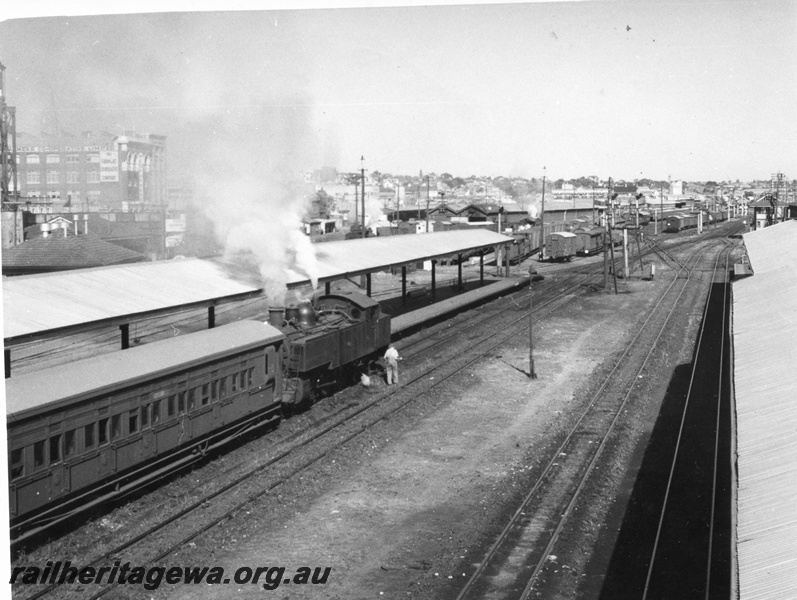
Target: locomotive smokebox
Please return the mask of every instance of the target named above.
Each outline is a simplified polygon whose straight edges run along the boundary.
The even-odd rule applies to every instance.
[[[268,310],[269,316],[269,324],[275,327],[282,327],[283,323],[283,315],[284,311],[283,307],[273,307],[269,306]]]

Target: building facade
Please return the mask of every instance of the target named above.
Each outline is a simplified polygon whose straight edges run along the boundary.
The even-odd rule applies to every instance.
[[[131,133],[120,135],[85,132],[79,136],[68,135],[54,136],[34,136],[20,132],[17,136],[17,166],[20,201],[42,206],[49,206],[51,212],[86,211],[139,211],[165,208],[167,199],[166,182],[165,136]]]

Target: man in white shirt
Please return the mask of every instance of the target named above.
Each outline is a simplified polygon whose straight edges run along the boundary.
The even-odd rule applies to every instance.
[[[393,385],[393,383],[398,384],[398,371],[397,362],[401,359],[393,344],[390,344],[384,356],[385,364],[387,385]]]

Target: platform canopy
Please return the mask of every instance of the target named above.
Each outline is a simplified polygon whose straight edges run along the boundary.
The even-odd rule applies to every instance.
[[[174,312],[178,309],[200,308],[262,295],[259,286],[246,284],[233,278],[223,266],[213,261],[194,259],[185,259],[141,263],[3,278],[3,335],[6,347],[29,341],[76,333],[104,325],[114,325]]]
[[[118,325],[188,309],[207,307],[263,295],[263,286],[258,277],[242,268],[215,260],[184,259],[140,263],[3,278],[3,335],[6,348],[37,339],[45,339],[87,331],[101,326]],[[426,234],[376,237],[318,244],[314,245],[317,259],[318,284],[416,262],[449,256],[512,242],[513,238],[483,230],[457,230]],[[287,283],[290,289],[310,284],[309,274],[288,271]]]
[[[484,248],[513,243],[513,238],[487,230],[471,229],[446,231],[424,234],[392,235],[316,244],[317,274],[319,284],[427,260],[438,259],[471,252]],[[306,285],[310,282],[308,274],[289,271],[288,288],[294,288]]]

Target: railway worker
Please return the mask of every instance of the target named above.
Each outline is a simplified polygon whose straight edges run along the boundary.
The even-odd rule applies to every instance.
[[[393,344],[391,342],[384,356],[385,364],[387,385],[393,385],[393,383],[398,384],[398,368],[397,364],[399,360],[402,360]]]

